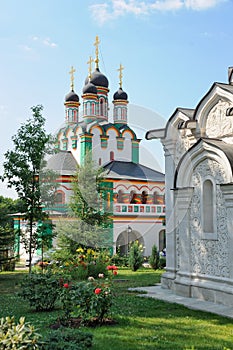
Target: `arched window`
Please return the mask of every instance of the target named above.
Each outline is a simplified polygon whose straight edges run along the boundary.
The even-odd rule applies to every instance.
[[[141,199],[141,203],[144,204],[148,203],[147,202],[148,195],[146,191],[142,191]]]
[[[119,203],[123,203],[123,196],[124,192],[121,190],[118,191],[117,202]]]
[[[104,116],[104,101],[102,98],[100,101],[100,116]]]
[[[156,193],[155,191],[153,194],[153,204],[159,204],[158,195],[157,191]]]
[[[63,191],[57,191],[55,195],[55,204],[64,204],[65,200],[65,195]]]
[[[93,102],[91,105],[92,111],[92,115],[96,114],[95,113],[95,104]]]
[[[84,103],[83,107],[84,109],[84,115],[87,115],[87,103]]]
[[[214,190],[212,181],[208,179],[204,181],[203,186],[203,207],[202,211],[203,215],[203,232],[206,233],[214,233]]]
[[[161,230],[159,233],[159,251],[163,251],[166,247],[166,237],[165,230]]]
[[[88,102],[88,106],[87,111],[88,115],[89,115],[93,114],[90,112],[92,112],[91,108],[91,104],[92,103]]]
[[[113,161],[114,159],[114,152],[112,150],[110,153],[110,161]]]
[[[73,112],[73,121],[76,121],[77,113],[77,111],[75,109]]]
[[[130,194],[130,203],[132,204],[136,204],[137,202],[137,195],[135,191],[131,191]]]

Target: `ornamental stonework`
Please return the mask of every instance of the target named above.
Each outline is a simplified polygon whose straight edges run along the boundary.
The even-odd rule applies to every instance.
[[[206,159],[199,164],[194,170],[192,178],[192,185],[194,188],[190,209],[190,228],[191,250],[191,269],[193,273],[209,275],[219,277],[229,277],[229,266],[230,264],[228,251],[229,241],[229,234],[227,228],[226,219],[227,215],[224,201],[220,186],[216,185],[216,217],[217,239],[203,239],[201,219],[201,187],[204,180],[210,176],[215,179],[216,184],[222,184],[226,179],[226,175],[223,168],[215,160]]]
[[[233,121],[232,116],[227,116],[226,114],[226,110],[230,107],[230,103],[226,101],[224,101],[220,99],[216,105],[211,109],[207,118],[206,125],[206,136],[210,138],[216,138],[232,134],[233,128]]]
[[[180,160],[183,155],[190,147],[190,143],[188,137],[184,137],[180,136],[179,137],[176,143],[175,158],[175,165],[177,166]]]

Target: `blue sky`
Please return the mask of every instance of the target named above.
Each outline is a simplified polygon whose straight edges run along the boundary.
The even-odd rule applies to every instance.
[[[2,1],[0,15],[0,126],[0,173],[2,173],[3,154],[12,147],[11,138],[17,131],[21,123],[31,116],[30,107],[42,103],[48,132],[54,132],[64,121],[64,95],[70,91],[70,78],[68,73],[72,64],[75,68],[75,89],[80,97],[88,71],[87,61],[90,55],[95,56],[94,40],[97,34],[100,39],[100,69],[109,79],[109,102],[117,89],[119,80],[117,70],[121,62],[125,68],[123,72],[123,88],[128,94],[130,104],[141,106],[144,112],[138,117],[129,115],[129,123],[139,126],[141,138],[148,129],[162,127],[177,107],[195,108],[198,102],[214,82],[227,82],[227,68],[233,65],[233,26],[232,22],[233,0],[84,0],[19,0]],[[0,195],[10,196],[14,193],[6,191],[5,187],[0,183]],[[150,149],[153,141],[143,141],[143,147]]]

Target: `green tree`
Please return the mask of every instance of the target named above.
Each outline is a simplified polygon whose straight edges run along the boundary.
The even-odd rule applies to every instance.
[[[15,200],[11,198],[0,196],[0,225],[1,227],[5,227],[7,224],[13,227],[13,221],[11,216],[9,215],[12,214],[19,212],[23,213],[26,209],[24,204],[22,200],[18,199]]]
[[[151,255],[149,259],[149,263],[152,268],[156,270],[158,268],[159,262],[159,256],[157,246],[155,244],[152,246],[152,250]]]
[[[106,248],[112,245],[109,238],[109,231],[111,224],[110,213],[106,210],[106,206],[103,199],[104,195],[101,185],[104,175],[103,169],[96,166],[91,156],[91,151],[86,156],[83,165],[77,167],[77,171],[73,178],[72,185],[73,194],[69,203],[70,213],[70,218],[66,223],[62,222],[61,225],[57,224],[58,239],[59,245],[72,251],[79,245],[88,246],[98,248]]]
[[[77,171],[73,178],[72,185],[73,194],[69,205],[73,214],[80,219],[86,223],[90,225],[105,225],[109,223],[110,219],[110,213],[104,209],[105,205],[102,201],[102,196],[101,183],[104,178],[104,171],[101,167],[97,167],[92,159],[91,152],[88,152],[85,157],[83,165],[77,167]]]
[[[130,267],[132,271],[136,271],[142,266],[143,260],[143,249],[141,245],[140,245],[138,241],[134,241],[131,245],[129,255],[129,267]]]
[[[18,129],[17,134],[12,137],[14,148],[15,149],[5,152],[4,173],[1,180],[7,180],[8,184],[8,187],[14,187],[19,197],[23,202],[26,208],[25,219],[28,220],[29,232],[28,244],[29,262],[29,272],[31,272],[31,260],[36,241],[35,237],[37,233],[34,227],[35,223],[39,220],[43,220],[46,215],[42,209],[41,191],[39,177],[40,170],[46,165],[44,158],[51,144],[51,136],[45,132],[45,119],[42,115],[43,108],[40,104],[31,108],[32,112],[32,118],[29,119]]]
[[[14,267],[14,260],[15,256],[14,251],[15,237],[15,233],[13,225],[13,220],[11,214],[19,212],[24,212],[25,208],[22,201],[19,199],[14,200],[11,198],[0,196],[0,268],[3,270],[12,270]]]
[[[13,271],[15,266],[14,248],[15,238],[15,233],[13,227],[8,225],[3,226],[5,227],[0,226],[0,270],[7,271]]]

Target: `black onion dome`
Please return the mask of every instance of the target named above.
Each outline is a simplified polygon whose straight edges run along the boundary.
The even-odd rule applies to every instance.
[[[109,84],[107,77],[99,71],[99,68],[95,68],[97,69],[92,73],[90,81],[92,83],[96,86],[98,86],[108,88]],[[85,83],[86,84],[89,79],[90,78],[86,78]]]
[[[79,102],[79,97],[72,89],[65,97],[65,102]]]
[[[113,96],[113,100],[127,100],[128,98],[128,97],[127,93],[122,90],[122,88],[119,88],[117,92],[115,92]]]
[[[97,94],[97,90],[96,86],[89,81],[83,88],[83,94],[89,93],[93,94]]]

